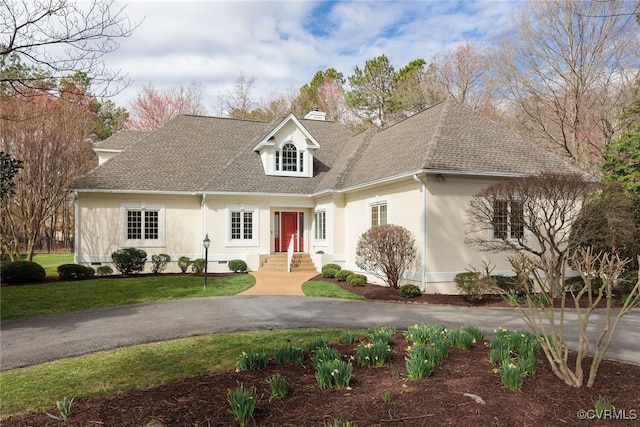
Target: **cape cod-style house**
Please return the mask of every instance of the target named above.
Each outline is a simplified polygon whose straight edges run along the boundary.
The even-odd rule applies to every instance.
[[[324,120],[324,113],[313,111],[303,119],[290,115],[273,123],[222,118],[181,115],[153,132],[122,131],[96,146],[100,165],[76,182],[76,233],[75,262],[91,265],[108,264],[114,251],[124,247],[142,248],[149,254],[166,253],[175,261],[180,257],[203,258],[202,240],[207,234],[210,240],[208,271],[228,271],[228,260],[245,259],[250,270],[258,270],[270,256],[291,250],[311,257],[317,269],[331,261],[357,272],[355,249],[360,235],[372,226],[386,223],[402,225],[414,233],[419,254],[414,268],[405,275],[405,281],[419,285],[426,292],[454,292],[453,276],[490,258],[496,274],[511,270],[504,256],[479,252],[465,244],[466,209],[474,193],[504,178],[549,172],[577,173],[572,166],[489,119],[450,99],[380,131],[370,130],[354,135],[340,124]]]

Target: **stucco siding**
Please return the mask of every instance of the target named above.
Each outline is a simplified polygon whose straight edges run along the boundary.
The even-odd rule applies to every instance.
[[[421,233],[421,184],[410,178],[400,182],[383,185],[373,188],[348,193],[345,198],[346,205],[345,214],[345,268],[357,271],[361,270],[356,266],[356,249],[360,236],[371,227],[371,207],[374,205],[387,204],[387,224],[394,224],[401,225],[409,230],[416,238],[418,244]],[[370,281],[377,283],[382,283],[382,281],[370,275]],[[421,267],[416,264],[414,271],[420,271]]]
[[[456,288],[453,279],[456,274],[474,268],[480,270],[484,262],[489,262],[495,269],[493,274],[499,274],[511,271],[505,254],[484,252],[468,245],[465,241],[468,230],[467,210],[469,203],[475,194],[497,181],[480,178],[463,178],[447,176],[444,181],[427,180],[427,243],[428,247],[427,256],[427,292],[448,293],[456,293]]]
[[[95,193],[91,194],[79,193],[77,202],[79,219],[78,223],[80,240],[76,242],[75,257],[77,263],[97,263],[110,264],[111,254],[120,248],[132,246],[139,247],[147,252],[150,261],[152,254],[167,253],[175,260],[181,256],[187,256],[194,258],[201,256],[201,239],[194,241],[193,236],[200,236],[201,221],[199,196],[128,195]],[[123,235],[126,231],[126,221],[123,221],[123,207],[134,207],[137,206],[148,206],[161,207],[163,212],[160,226],[162,237],[162,245],[141,246],[124,244]]]

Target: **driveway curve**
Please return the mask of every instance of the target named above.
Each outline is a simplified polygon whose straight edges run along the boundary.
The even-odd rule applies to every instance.
[[[423,304],[408,304],[290,296],[231,296],[187,299],[165,302],[125,306],[5,321],[0,326],[0,369],[4,370],[27,366],[61,358],[150,342],[221,332],[298,328],[335,327],[365,328],[373,326],[394,326],[399,329],[422,323],[443,324],[451,329],[466,324],[479,326],[488,336],[499,326],[511,329],[525,329],[526,325],[512,309],[476,308]],[[614,359],[640,364],[640,312],[636,310],[623,318],[607,356]],[[575,336],[577,329],[576,317],[571,314],[567,318],[567,336]],[[595,326],[604,324],[604,311],[592,315]],[[593,327],[588,329],[593,343],[598,327]]]

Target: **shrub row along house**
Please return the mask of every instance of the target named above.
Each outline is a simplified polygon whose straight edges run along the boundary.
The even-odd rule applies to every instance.
[[[273,123],[186,115],[179,116],[152,133],[123,131],[96,146],[100,165],[76,182],[76,262],[97,265],[111,262],[111,253],[122,247],[142,248],[150,254],[167,253],[175,261],[181,256],[203,258],[202,240],[207,234],[212,242],[208,251],[209,271],[228,271],[226,263],[234,259],[245,260],[250,270],[258,270],[269,257],[293,248],[293,252],[310,255],[317,269],[330,261],[359,272],[354,259],[359,236],[372,226],[389,223],[403,226],[415,235],[419,257],[403,279],[418,285],[424,292],[454,292],[453,277],[473,265],[479,265],[487,256],[465,245],[466,208],[472,196],[484,188],[505,178],[550,172],[578,173],[574,167],[456,101],[446,100],[381,131],[369,130],[353,135],[340,124],[324,120],[324,114],[313,110],[303,120],[290,115]],[[498,205],[495,233],[519,235],[517,206]],[[493,254],[490,262],[496,265],[496,274],[510,270],[506,258]]]

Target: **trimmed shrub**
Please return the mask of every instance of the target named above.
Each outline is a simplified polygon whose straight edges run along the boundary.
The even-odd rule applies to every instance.
[[[113,269],[108,265],[97,266],[96,273],[100,276],[105,276],[113,274]]]
[[[478,272],[463,272],[457,274],[454,278],[457,288],[459,292],[466,295],[467,299],[473,302],[477,302],[484,299],[485,294],[491,291],[494,285],[493,279],[489,276],[484,277]]]
[[[182,272],[182,273],[186,273],[187,270],[191,263],[190,257],[182,256],[178,259],[178,265]]]
[[[81,265],[77,264],[64,264],[57,267],[57,271],[60,279],[65,280],[79,280],[88,278],[94,276],[95,270],[91,267]]]
[[[201,274],[204,270],[205,264],[205,259],[201,258],[200,258],[193,260],[191,264],[192,271],[197,274]]]
[[[356,286],[365,285],[367,282],[367,278],[365,275],[357,274],[353,274],[347,277],[347,283],[352,286]]]
[[[151,256],[152,264],[152,272],[157,274],[165,270],[167,266],[171,259],[170,255],[166,254],[155,254]]]
[[[337,264],[333,263],[330,263],[323,266],[321,271],[324,278],[334,278],[336,277],[336,273],[341,270],[341,266]]]
[[[405,298],[413,298],[418,297],[422,295],[422,293],[419,287],[415,285],[411,284],[407,284],[400,287],[400,295]]]
[[[235,273],[243,273],[247,271],[247,265],[245,261],[237,259],[233,260],[230,260],[228,263],[229,270]]]
[[[355,273],[352,272],[352,271],[344,269],[345,270],[338,270],[334,275],[336,280],[339,281],[346,281],[349,276]]]
[[[34,262],[28,261],[16,261],[7,263],[2,266],[2,283],[36,283],[44,281],[46,276],[46,272],[42,266]]]
[[[122,248],[112,253],[112,260],[115,268],[123,275],[135,274],[143,271],[144,270],[147,254],[144,250],[133,248]]]

